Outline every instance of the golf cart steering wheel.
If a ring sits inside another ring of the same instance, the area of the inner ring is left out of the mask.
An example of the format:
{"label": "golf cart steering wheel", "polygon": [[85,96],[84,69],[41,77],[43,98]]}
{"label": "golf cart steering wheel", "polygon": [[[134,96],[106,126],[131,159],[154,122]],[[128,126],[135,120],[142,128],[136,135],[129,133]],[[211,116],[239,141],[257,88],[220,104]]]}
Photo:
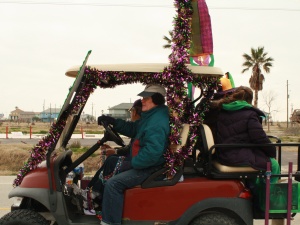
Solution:
{"label": "golf cart steering wheel", "polygon": [[105,141],[113,141],[117,144],[123,147],[125,146],[125,144],[123,140],[119,135],[112,127],[110,124],[107,124],[102,122],[102,126],[104,127],[105,131],[104,137]]}

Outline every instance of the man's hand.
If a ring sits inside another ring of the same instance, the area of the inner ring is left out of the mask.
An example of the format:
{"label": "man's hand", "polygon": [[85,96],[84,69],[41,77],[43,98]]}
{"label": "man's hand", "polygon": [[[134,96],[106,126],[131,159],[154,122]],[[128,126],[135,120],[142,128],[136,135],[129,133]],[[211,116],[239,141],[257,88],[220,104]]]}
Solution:
{"label": "man's hand", "polygon": [[105,144],[101,146],[101,154],[106,156],[107,157],[111,155],[112,155],[116,154],[116,150],[110,146]]}
{"label": "man's hand", "polygon": [[103,124],[107,125],[111,124],[112,125],[114,124],[115,120],[113,117],[102,115],[103,116],[99,116],[98,119],[98,125],[103,125]]}

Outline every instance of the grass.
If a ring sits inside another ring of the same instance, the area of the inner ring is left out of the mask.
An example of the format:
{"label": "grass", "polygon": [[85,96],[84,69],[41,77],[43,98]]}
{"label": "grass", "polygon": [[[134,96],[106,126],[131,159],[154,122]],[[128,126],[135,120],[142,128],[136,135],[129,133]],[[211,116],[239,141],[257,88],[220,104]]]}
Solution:
{"label": "grass", "polygon": [[[0,175],[16,175],[20,169],[28,159],[30,155],[29,151],[30,152],[33,147],[32,145],[24,144],[2,144],[0,139]],[[50,123],[36,123],[32,125],[25,123],[3,122],[0,126],[0,133],[5,133],[8,129],[8,133],[15,132],[21,132],[24,134],[29,134],[31,129],[32,134],[48,134],[50,127]],[[99,168],[100,158],[100,151],[98,150],[88,159],[84,162],[85,168],[85,173],[89,174],[93,174]],[[98,134],[103,133],[103,128],[99,128],[98,124],[83,124],[79,123],[75,129],[74,133],[81,134],[79,133],[84,132],[90,134]],[[88,150],[88,147],[82,147],[79,141],[76,143],[71,143],[69,147],[73,150],[72,160],[76,159],[81,155]]]}
{"label": "grass", "polygon": [[0,175],[13,175],[17,173],[17,172],[21,167],[27,160],[29,156],[29,151],[31,150],[32,146],[24,144],[1,144],[0,147]]}
{"label": "grass", "polygon": [[[0,144],[0,176],[5,175],[16,175],[24,164],[28,160],[32,146],[27,144]],[[94,154],[85,161],[84,164],[85,173],[91,175],[96,172],[100,165],[100,150],[97,150]],[[80,147],[76,148],[71,148],[73,152],[72,159],[74,161],[86,151],[89,149],[86,147]]]}

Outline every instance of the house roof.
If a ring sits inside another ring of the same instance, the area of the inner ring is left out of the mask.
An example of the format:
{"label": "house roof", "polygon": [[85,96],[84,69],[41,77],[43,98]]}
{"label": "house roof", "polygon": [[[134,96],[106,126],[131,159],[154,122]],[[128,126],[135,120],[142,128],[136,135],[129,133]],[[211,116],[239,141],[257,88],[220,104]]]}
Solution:
{"label": "house roof", "polygon": [[133,103],[123,103],[119,104],[108,109],[111,110],[117,110],[115,109],[122,110],[129,110],[132,106]]}
{"label": "house roof", "polygon": [[26,115],[39,114],[36,112],[32,112],[26,111],[28,112],[23,112],[19,114]]}
{"label": "house roof", "polygon": [[14,109],[16,110],[11,111],[11,114],[16,113],[21,113],[25,111],[19,109],[19,108]]}
{"label": "house roof", "polygon": [[54,113],[60,113],[61,109],[62,108],[49,108],[45,110],[40,113],[51,113],[49,112]]}

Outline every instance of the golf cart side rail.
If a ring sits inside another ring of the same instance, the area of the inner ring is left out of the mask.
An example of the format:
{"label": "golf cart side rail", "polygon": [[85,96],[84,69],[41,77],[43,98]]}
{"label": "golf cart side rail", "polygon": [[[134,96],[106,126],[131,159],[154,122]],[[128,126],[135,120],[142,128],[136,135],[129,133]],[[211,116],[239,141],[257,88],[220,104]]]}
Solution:
{"label": "golf cart side rail", "polygon": [[[299,158],[300,150],[300,143],[279,143],[259,144],[250,144],[245,143],[241,144],[216,144],[210,147],[209,149],[209,153],[208,172],[209,174],[211,172],[213,168],[212,164],[213,160],[213,156],[212,158],[213,153],[216,148],[232,148],[247,147],[251,148],[260,147],[269,147],[271,146],[280,147],[280,148],[285,146],[294,147],[298,147],[297,168],[297,172],[292,175],[295,179],[296,181],[300,181],[300,173],[298,173],[300,168],[300,162]],[[287,174],[272,174],[272,176],[282,177],[286,177],[289,175]]]}

